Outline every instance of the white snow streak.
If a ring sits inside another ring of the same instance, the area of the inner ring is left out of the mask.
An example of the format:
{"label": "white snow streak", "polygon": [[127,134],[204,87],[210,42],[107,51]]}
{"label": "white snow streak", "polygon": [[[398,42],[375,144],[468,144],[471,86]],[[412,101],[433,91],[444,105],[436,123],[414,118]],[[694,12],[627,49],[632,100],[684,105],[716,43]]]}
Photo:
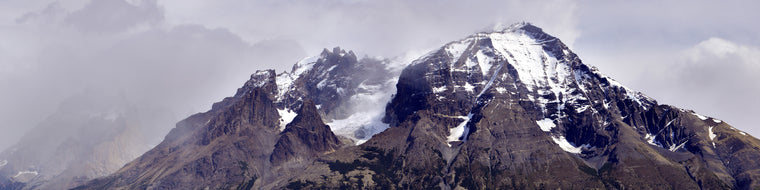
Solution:
{"label": "white snow streak", "polygon": [[714,138],[717,136],[713,131],[714,126],[713,128],[712,126],[708,128],[709,132],[709,137],[711,141],[715,139]]}
{"label": "white snow streak", "polygon": [[567,140],[564,136],[561,136],[557,137],[551,136],[552,140],[557,144],[558,144],[560,148],[567,152],[572,153],[578,154],[582,152],[582,148],[588,148],[591,146],[587,144],[585,144],[580,146],[576,146],[569,142]]}
{"label": "white snow streak", "polygon": [[673,121],[674,123],[675,119],[672,120],[666,123],[667,124],[663,127],[666,127],[672,124]]}
{"label": "white snow streak", "polygon": [[494,61],[492,57],[490,56],[485,55],[483,52],[483,50],[481,50],[476,53],[476,57],[479,65],[481,69],[483,76],[486,76],[489,72],[493,64],[492,62]]}
{"label": "white snow streak", "polygon": [[12,177],[12,178],[16,178],[22,175],[27,174],[31,174],[37,176],[35,175],[39,175],[40,174],[36,171],[19,171],[17,174]]}
{"label": "white snow streak", "polygon": [[497,92],[502,94],[507,92],[507,89],[503,87],[496,87],[495,89]]}
{"label": "white snow streak", "polygon": [[576,111],[577,113],[581,113],[587,110],[590,106],[591,105],[582,105],[578,107],[577,106]]}
{"label": "white snow streak", "polygon": [[673,144],[669,147],[669,151],[674,152],[679,149],[684,147],[684,145],[689,141],[686,141],[678,145],[674,144]]}
{"label": "white snow streak", "polygon": [[[705,120],[711,119],[710,117],[705,116],[695,113],[691,113],[696,116],[700,119],[704,121]],[[716,119],[712,118],[713,123],[714,122],[716,123],[720,123],[723,121]]]}
{"label": "white snow streak", "polygon": [[440,87],[433,87],[432,89],[433,93],[439,93],[443,92],[447,90],[447,87],[446,86],[442,86]]}
{"label": "white snow streak", "polygon": [[703,120],[707,120],[708,118],[708,117],[695,113],[691,113],[696,116],[700,119]]}
{"label": "white snow streak", "polygon": [[7,165],[8,161],[6,160],[0,160],[0,167],[2,167],[6,165]]}
{"label": "white snow streak", "polygon": [[713,141],[712,144],[715,149],[716,146],[714,140],[717,135],[713,132],[713,128],[712,126],[708,128],[709,134],[708,134],[711,141]]}

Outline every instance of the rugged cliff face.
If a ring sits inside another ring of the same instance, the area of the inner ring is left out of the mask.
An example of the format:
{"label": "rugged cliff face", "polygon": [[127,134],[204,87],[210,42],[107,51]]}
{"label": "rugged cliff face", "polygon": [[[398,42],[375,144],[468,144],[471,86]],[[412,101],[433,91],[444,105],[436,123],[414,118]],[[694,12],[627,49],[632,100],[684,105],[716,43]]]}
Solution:
{"label": "rugged cliff face", "polygon": [[307,100],[302,103],[302,107],[292,122],[288,124],[275,145],[275,148],[270,158],[270,162],[277,166],[287,162],[307,160],[311,158],[317,157],[324,153],[334,151],[340,147],[341,143],[338,139],[332,132],[329,126],[324,124],[320,116],[314,103],[310,100]]}
{"label": "rugged cliff face", "polygon": [[[653,189],[750,189],[759,187],[760,166],[754,160],[760,157],[760,141],[719,120],[657,102],[616,82],[592,67],[586,65],[558,39],[527,23],[520,23],[497,31],[480,33],[450,43],[419,58],[403,69],[395,86],[396,92],[385,106],[382,119],[388,126],[361,145],[341,144],[340,136],[355,140],[362,139],[349,133],[335,133],[332,125],[361,114],[344,111],[354,98],[385,88],[386,81],[397,81],[390,77],[365,77],[374,72],[394,73],[380,61],[368,59],[357,60],[352,53],[337,49],[326,51],[318,58],[298,62],[292,71],[275,76],[273,71],[258,71],[236,95],[216,104],[211,111],[193,116],[180,122],[163,143],[109,177],[89,182],[83,189],[116,188],[145,188],[150,189],[203,187],[250,189],[350,188],[385,189],[584,189],[595,188],[618,189],[632,188]],[[365,122],[356,122],[347,127],[356,131],[363,127],[378,128]],[[294,109],[300,110],[289,120]]]}

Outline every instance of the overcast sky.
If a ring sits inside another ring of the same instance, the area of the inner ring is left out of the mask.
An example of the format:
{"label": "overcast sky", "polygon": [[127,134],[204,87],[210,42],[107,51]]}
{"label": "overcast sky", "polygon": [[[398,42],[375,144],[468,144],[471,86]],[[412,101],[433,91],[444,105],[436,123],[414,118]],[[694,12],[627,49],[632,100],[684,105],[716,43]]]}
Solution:
{"label": "overcast sky", "polygon": [[4,0],[0,5],[0,149],[10,146],[26,131],[54,112],[63,99],[88,90],[104,88],[120,91],[136,106],[145,108],[158,107],[169,108],[178,119],[209,109],[211,104],[233,94],[255,70],[273,68],[279,72],[290,69],[293,63],[306,56],[318,54],[322,49],[338,46],[371,56],[395,57],[408,52],[423,52],[476,32],[485,30],[498,23],[509,24],[521,21],[531,22],[558,37],[575,51],[585,63],[599,67],[601,71],[636,90],[641,91],[663,103],[694,110],[701,114],[721,119],[756,136],[760,136],[760,127],[753,121],[760,113],[760,51],[759,1],[547,1],[401,1],[328,0],[324,1],[270,0],[257,1],[245,0]]}

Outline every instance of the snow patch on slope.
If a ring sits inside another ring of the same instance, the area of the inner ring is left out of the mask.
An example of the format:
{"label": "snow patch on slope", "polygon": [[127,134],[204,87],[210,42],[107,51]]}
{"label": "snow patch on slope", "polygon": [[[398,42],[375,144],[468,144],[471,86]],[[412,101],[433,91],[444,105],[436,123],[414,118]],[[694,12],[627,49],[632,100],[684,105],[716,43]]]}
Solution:
{"label": "snow patch on slope", "polygon": [[359,84],[357,88],[359,92],[350,97],[348,104],[355,105],[353,114],[344,119],[334,120],[327,123],[335,134],[349,138],[355,141],[357,145],[364,143],[374,135],[383,131],[389,128],[389,124],[383,123],[382,119],[384,115],[384,107],[390,100],[391,94],[395,92],[394,86],[388,83],[395,83],[396,78],[383,84],[369,85],[363,82]]}
{"label": "snow patch on slope", "polygon": [[288,91],[291,87],[293,83],[295,80],[290,73],[281,73],[275,78],[275,82],[277,86],[278,90],[277,100],[275,101],[283,101],[279,98],[284,96]]}
{"label": "snow patch on slope", "polygon": [[503,94],[507,92],[507,89],[503,87],[496,87],[495,89],[498,93]]}
{"label": "snow patch on slope", "polygon": [[691,113],[691,114],[696,116],[700,119],[704,121],[709,120],[707,119],[711,119],[711,120],[716,123],[720,123],[723,121],[716,119],[705,116],[695,113]]}
{"label": "snow patch on slope", "polygon": [[473,92],[475,87],[476,86],[474,86],[468,82],[466,83],[464,84],[466,85],[458,86],[456,87],[464,88],[465,90],[465,91],[469,92]]}
{"label": "snow patch on slope", "polygon": [[590,148],[590,144],[585,144],[580,146],[576,146],[571,143],[563,136],[555,137],[556,136],[551,136],[552,140],[557,144],[558,144],[561,149],[567,152],[571,153],[578,154],[582,152],[582,148]]}
{"label": "snow patch on slope", "polygon": [[296,69],[291,73],[294,77],[298,77],[299,76],[305,72],[311,70],[314,65],[320,58],[319,56],[310,56],[312,57],[307,57],[303,59],[298,61],[295,66]]}
{"label": "snow patch on slope", "polygon": [[707,120],[708,118],[708,117],[695,113],[691,113],[696,116],[700,119],[703,120]]}
{"label": "snow patch on slope", "polygon": [[281,117],[280,122],[280,126],[279,130],[282,131],[284,131],[286,127],[286,125],[290,123],[297,115],[297,113],[286,108],[284,109],[277,109],[278,112]]}
{"label": "snow patch on slope", "polygon": [[655,137],[656,139],[656,135],[654,135],[647,133],[645,136],[645,140],[646,140],[648,144],[660,147],[662,146],[657,142],[656,143]]}
{"label": "snow patch on slope", "polygon": [[[332,131],[337,135],[338,135],[350,138],[355,141],[357,145],[361,144],[365,142],[375,134],[379,133],[390,127],[389,124],[386,124],[381,121],[383,115],[374,113],[358,113],[352,115],[345,119],[337,120],[327,123]],[[357,133],[362,133],[360,137],[357,137]]]}
{"label": "snow patch on slope", "polygon": [[442,86],[440,87],[433,87],[432,89],[433,93],[439,93],[443,92],[447,90],[447,87],[446,86]]}
{"label": "snow patch on slope", "polygon": [[[457,127],[449,129],[450,134],[447,138],[447,142],[460,141],[460,139],[465,139],[467,134],[465,133],[467,129],[466,125],[471,119],[473,115],[471,112],[468,116],[460,116],[456,117],[463,120]],[[449,142],[448,144],[449,148],[451,145]]]}
{"label": "snow patch on slope", "polygon": [[708,128],[709,132],[709,137],[711,141],[715,139],[714,138],[717,136],[713,131],[714,126],[713,128],[712,126]]}
{"label": "snow patch on slope", "polygon": [[7,165],[8,161],[6,160],[0,160],[0,168],[6,165]]}
{"label": "snow patch on slope", "polygon": [[544,119],[536,121],[536,122],[539,126],[541,130],[546,132],[550,132],[552,128],[553,128],[557,126],[552,122],[554,121],[548,118],[544,118]]}
{"label": "snow patch on slope", "polygon": [[477,52],[476,53],[475,57],[476,56],[478,64],[480,67],[483,76],[485,76],[489,73],[491,68],[493,65],[494,60],[491,56],[487,56],[483,51],[485,50],[481,50]]}
{"label": "snow patch on slope", "polygon": [[[492,40],[494,48],[502,57],[510,59],[510,62],[518,72],[518,77],[525,85],[530,92],[538,86],[546,86],[551,85],[552,91],[557,91],[553,88],[558,87],[554,81],[549,80],[550,76],[556,76],[557,79],[562,80],[566,78],[570,73],[561,71],[566,71],[566,64],[558,64],[557,59],[547,54],[543,49],[542,44],[537,44],[535,39],[526,34],[520,33],[493,33],[488,36]],[[549,69],[560,72],[547,72]]]}
{"label": "snow patch on slope", "polygon": [[445,49],[449,54],[451,57],[451,63],[452,63],[456,62],[466,50],[470,43],[470,40],[464,40],[466,41],[455,42],[447,45]]}

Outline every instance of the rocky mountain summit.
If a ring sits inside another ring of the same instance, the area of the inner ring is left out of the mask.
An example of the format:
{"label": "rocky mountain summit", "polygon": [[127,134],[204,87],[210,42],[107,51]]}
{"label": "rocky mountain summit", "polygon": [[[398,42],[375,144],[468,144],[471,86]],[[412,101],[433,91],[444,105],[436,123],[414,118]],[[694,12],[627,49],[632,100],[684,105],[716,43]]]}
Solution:
{"label": "rocky mountain summit", "polygon": [[[760,188],[760,165],[755,160],[760,158],[760,141],[720,120],[658,102],[617,82],[582,62],[580,58],[558,39],[527,23],[519,23],[501,30],[478,33],[461,40],[451,42],[409,63],[399,74],[389,66],[389,61],[369,58],[357,59],[354,53],[339,49],[326,50],[318,57],[305,59],[296,64],[291,71],[275,75],[274,71],[257,71],[235,95],[215,104],[210,111],[194,115],[178,123],[162,143],[110,176],[91,181],[78,189],[186,189],[190,188],[237,189],[531,189],[747,189]],[[395,94],[381,93],[391,89]]]}
{"label": "rocky mountain summit", "polygon": [[307,160],[310,158],[319,156],[322,153],[335,151],[341,144],[337,137],[333,134],[329,127],[323,123],[321,117],[317,111],[316,107],[311,100],[307,100],[302,103],[302,107],[293,121],[288,124],[275,145],[275,148],[270,158],[270,162],[277,165],[293,160]]}

